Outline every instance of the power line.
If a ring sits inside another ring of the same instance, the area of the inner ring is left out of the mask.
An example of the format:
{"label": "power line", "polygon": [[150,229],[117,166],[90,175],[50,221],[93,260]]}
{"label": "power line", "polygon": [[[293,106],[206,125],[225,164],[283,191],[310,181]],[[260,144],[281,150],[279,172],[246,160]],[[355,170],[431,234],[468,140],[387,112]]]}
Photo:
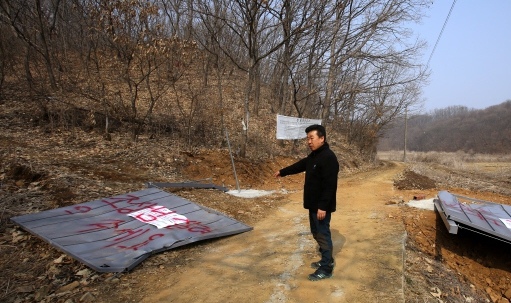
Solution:
{"label": "power line", "polygon": [[445,21],[444,22],[442,29],[437,39],[433,49],[428,59],[426,67],[429,67],[429,64],[438,44],[440,39],[447,24],[454,7],[457,0],[454,0],[447,17]]}

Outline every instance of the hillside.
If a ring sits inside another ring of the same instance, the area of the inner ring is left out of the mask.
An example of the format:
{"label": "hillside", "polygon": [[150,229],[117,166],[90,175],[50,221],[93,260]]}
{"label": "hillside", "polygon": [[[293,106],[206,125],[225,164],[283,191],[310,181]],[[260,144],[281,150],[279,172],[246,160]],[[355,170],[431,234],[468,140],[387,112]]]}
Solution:
{"label": "hillside", "polygon": [[[492,106],[482,110],[470,109],[463,107],[452,107],[434,111],[428,114],[410,116],[407,122],[407,150],[414,151],[437,151],[452,152],[461,151],[473,153],[494,154],[505,154],[511,152],[511,101],[507,101],[499,105]],[[402,150],[404,145],[404,127],[405,123],[403,119],[400,119],[384,132],[377,148],[383,151],[394,150]]]}

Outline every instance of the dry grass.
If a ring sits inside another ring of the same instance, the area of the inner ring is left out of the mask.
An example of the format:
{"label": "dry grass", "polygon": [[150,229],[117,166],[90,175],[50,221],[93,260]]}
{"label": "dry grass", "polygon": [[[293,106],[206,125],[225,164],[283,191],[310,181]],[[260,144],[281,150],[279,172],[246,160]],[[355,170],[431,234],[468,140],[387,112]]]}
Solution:
{"label": "dry grass", "polygon": [[[439,188],[447,188],[452,187],[469,189],[479,191],[493,192],[507,195],[511,195],[511,155],[472,154],[464,152],[449,153],[445,152],[407,152],[406,157],[406,161],[414,172],[427,176],[435,180]],[[403,151],[390,151],[388,152],[379,152],[377,157],[381,160],[398,161],[403,161]]]}
{"label": "dry grass", "polygon": [[[502,167],[507,168],[511,167],[511,154],[484,154],[470,153],[459,151],[454,153],[450,152],[438,152],[434,151],[430,152],[413,152],[407,151],[406,156],[406,162],[421,162],[444,165],[456,169],[492,168],[491,167],[497,168]],[[380,160],[403,161],[404,155],[404,151],[385,151],[383,152],[378,152],[378,157]],[[496,169],[488,169],[492,171]]]}

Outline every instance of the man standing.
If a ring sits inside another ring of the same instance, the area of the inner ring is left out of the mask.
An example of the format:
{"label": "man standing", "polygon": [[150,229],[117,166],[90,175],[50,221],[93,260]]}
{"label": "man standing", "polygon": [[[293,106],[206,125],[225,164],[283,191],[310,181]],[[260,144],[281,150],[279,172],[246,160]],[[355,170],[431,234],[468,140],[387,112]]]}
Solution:
{"label": "man standing", "polygon": [[309,223],[312,236],[319,246],[319,250],[321,254],[321,261],[311,263],[312,268],[317,269],[314,273],[309,275],[309,280],[316,281],[323,279],[330,278],[334,267],[332,236],[330,232],[330,221],[332,213],[336,207],[337,181],[337,175],[339,172],[339,163],[334,153],[330,148],[326,140],[326,131],[324,127],[320,125],[315,124],[306,128],[307,138],[307,143],[311,151],[308,156],[293,164],[276,172],[274,177],[283,177],[303,172],[305,172],[305,180],[303,188],[303,207],[309,210]]}
{"label": "man standing", "polygon": [[329,146],[326,140],[326,131],[324,127],[320,125],[311,125],[304,130],[307,134],[307,142],[311,152],[308,156],[291,165],[276,172],[273,176],[280,177],[300,173],[305,171],[305,177],[303,199],[303,204],[304,208],[309,210],[309,217],[310,229],[313,237],[319,245],[319,250],[321,254],[321,260],[317,262],[312,262],[311,267],[317,270],[308,276],[308,280],[315,281],[331,277],[334,265],[333,250],[330,228],[331,213],[336,210],[336,201],[337,183],[339,168],[339,164],[336,156]]}

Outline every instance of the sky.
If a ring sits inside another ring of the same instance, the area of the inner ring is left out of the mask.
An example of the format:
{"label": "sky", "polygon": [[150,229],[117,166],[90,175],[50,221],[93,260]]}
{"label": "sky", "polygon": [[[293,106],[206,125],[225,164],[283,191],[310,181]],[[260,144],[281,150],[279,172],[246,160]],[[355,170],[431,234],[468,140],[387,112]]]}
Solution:
{"label": "sky", "polygon": [[424,100],[423,109],[427,111],[460,105],[476,109],[482,109],[499,104],[511,99],[511,0],[457,0],[434,52],[432,52],[446,20],[454,0],[434,0],[422,21],[419,25],[413,26],[415,37],[426,41],[428,45],[423,56],[423,63],[426,64],[431,55],[429,67],[431,73],[428,84],[423,88],[423,96]]}

